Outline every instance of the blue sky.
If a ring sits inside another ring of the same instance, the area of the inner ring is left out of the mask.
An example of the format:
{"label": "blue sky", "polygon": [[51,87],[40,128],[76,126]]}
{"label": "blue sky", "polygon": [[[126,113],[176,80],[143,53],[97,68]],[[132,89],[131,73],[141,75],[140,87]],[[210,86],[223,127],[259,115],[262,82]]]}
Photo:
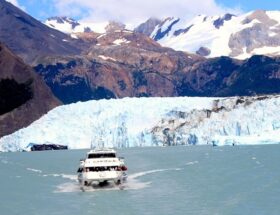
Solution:
{"label": "blue sky", "polygon": [[199,0],[121,0],[8,0],[22,7],[27,12],[39,20],[44,20],[49,17],[59,15],[66,15],[78,19],[102,21],[115,19],[114,20],[126,22],[136,22],[153,16],[161,18],[168,16],[192,16],[200,14],[212,15],[217,14],[221,14],[225,12],[239,13],[246,12],[258,9],[271,10],[280,10],[280,0]]}
{"label": "blue sky", "polygon": [[224,5],[228,7],[233,7],[231,8],[238,6],[245,12],[259,9],[268,10],[280,10],[280,1],[278,0],[216,0],[217,3],[220,4]]}

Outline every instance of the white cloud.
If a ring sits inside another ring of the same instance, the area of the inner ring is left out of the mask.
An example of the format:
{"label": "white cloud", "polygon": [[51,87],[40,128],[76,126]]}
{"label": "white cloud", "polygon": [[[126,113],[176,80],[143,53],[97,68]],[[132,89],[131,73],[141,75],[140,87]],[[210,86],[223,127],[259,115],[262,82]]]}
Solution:
{"label": "white cloud", "polygon": [[25,7],[21,6],[18,2],[17,0],[6,0],[6,1],[11,3],[17,7],[23,10],[25,10]]}
{"label": "white cloud", "polygon": [[6,1],[11,3],[16,6],[19,7],[19,2],[18,4],[17,0],[6,0]]}
{"label": "white cloud", "polygon": [[115,20],[127,23],[138,23],[150,17],[155,17],[162,18],[172,16],[185,18],[189,18],[199,14],[213,15],[222,14],[226,12],[236,12],[238,10],[226,8],[216,3],[215,0],[145,0],[53,0],[55,7],[60,15],[76,16],[80,16],[87,20],[94,21],[102,21]]}

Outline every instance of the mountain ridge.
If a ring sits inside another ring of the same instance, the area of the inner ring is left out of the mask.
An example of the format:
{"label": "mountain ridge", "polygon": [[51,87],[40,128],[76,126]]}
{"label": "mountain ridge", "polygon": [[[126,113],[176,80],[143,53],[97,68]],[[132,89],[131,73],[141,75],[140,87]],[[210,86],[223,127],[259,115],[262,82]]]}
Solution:
{"label": "mountain ridge", "polygon": [[[150,18],[133,29],[127,29],[135,32],[144,34],[152,38],[158,42],[163,46],[172,48],[179,51],[185,51],[191,53],[201,54],[206,57],[212,57],[227,56],[239,59],[247,59],[254,55],[280,56],[280,50],[280,36],[280,11],[272,11],[256,10],[245,14],[237,15],[227,13],[220,16],[213,16],[199,15],[190,20],[178,17],[169,17],[164,19]],[[88,24],[94,32],[94,24]],[[101,33],[106,33],[105,25]],[[72,33],[79,32],[73,29]],[[60,30],[58,26],[56,30]],[[200,49],[204,49],[202,53]],[[86,26],[80,23],[82,26]]]}
{"label": "mountain ridge", "polygon": [[42,56],[51,55],[72,55],[81,53],[82,49],[81,48],[83,44],[78,40],[71,37],[61,32],[54,29],[49,28],[45,25],[40,22],[23,11],[19,9],[12,4],[4,0],[0,0],[0,41],[4,43],[10,49],[15,53],[21,57],[26,63],[31,64],[35,61]]}

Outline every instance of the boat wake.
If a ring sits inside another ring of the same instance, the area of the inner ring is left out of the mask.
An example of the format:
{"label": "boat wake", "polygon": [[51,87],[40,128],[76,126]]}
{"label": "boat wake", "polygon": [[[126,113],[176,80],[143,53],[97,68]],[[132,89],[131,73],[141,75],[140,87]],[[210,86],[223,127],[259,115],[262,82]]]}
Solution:
{"label": "boat wake", "polygon": [[[109,183],[103,186],[96,185],[85,187],[83,187],[83,191],[89,192],[104,191],[123,190],[121,189],[128,190],[138,190],[146,188],[150,186],[152,182],[151,181],[145,182],[140,181],[140,178],[147,175],[151,174],[155,174],[160,172],[171,171],[175,171],[182,170],[179,168],[173,169],[159,169],[140,172],[129,175],[126,181],[120,186],[113,183]],[[61,176],[64,178],[71,180],[73,182],[69,182],[61,184],[56,187],[55,193],[60,193],[77,192],[81,192],[81,187],[78,182],[77,180],[77,176],[75,175],[63,175],[63,174],[59,176]]]}

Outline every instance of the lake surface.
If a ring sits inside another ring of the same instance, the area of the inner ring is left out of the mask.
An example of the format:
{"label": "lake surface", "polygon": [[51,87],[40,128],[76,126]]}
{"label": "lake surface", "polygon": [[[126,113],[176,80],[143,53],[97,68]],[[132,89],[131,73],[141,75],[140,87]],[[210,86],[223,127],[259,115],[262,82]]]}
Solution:
{"label": "lake surface", "polygon": [[132,148],[119,150],[119,155],[125,157],[129,176],[124,191],[114,186],[92,189],[82,193],[76,180],[76,171],[79,163],[79,159],[85,156],[86,150],[58,151],[23,153],[0,153],[0,214],[6,215],[21,214],[47,215],[52,214],[62,215],[93,214],[135,215],[152,214],[200,214],[204,215],[215,214],[280,214],[280,145],[261,146],[213,147],[205,146],[177,147],[147,148]]}

